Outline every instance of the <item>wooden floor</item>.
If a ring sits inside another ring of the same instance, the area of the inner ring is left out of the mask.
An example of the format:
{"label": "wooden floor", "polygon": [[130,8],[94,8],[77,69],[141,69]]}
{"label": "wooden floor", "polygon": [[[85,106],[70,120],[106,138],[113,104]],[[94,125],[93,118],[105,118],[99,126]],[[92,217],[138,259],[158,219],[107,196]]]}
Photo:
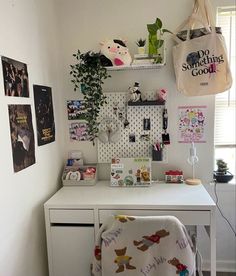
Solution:
{"label": "wooden floor", "polygon": [[[236,276],[236,272],[230,272],[232,273],[228,272],[217,272],[217,276]],[[203,276],[210,276],[210,272],[203,272]]]}

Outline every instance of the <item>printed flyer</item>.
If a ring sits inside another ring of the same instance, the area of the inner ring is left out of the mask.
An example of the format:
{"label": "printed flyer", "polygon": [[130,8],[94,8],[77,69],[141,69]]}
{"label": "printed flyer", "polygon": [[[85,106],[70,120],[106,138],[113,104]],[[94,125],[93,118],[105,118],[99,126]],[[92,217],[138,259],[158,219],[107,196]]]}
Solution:
{"label": "printed flyer", "polygon": [[55,141],[55,127],[53,110],[52,95],[51,88],[45,86],[35,85],[33,86],[34,94],[35,111],[36,115],[37,131],[38,146],[44,145],[52,142]]}

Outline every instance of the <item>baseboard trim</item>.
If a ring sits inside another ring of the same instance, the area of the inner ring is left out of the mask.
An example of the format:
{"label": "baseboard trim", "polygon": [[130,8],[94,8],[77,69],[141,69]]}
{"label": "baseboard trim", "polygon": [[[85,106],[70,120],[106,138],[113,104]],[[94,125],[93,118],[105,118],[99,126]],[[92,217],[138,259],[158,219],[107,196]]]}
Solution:
{"label": "baseboard trim", "polygon": [[[216,263],[216,270],[219,272],[236,272],[236,261],[222,261],[218,260]],[[210,271],[210,261],[203,261],[202,268],[203,271]]]}

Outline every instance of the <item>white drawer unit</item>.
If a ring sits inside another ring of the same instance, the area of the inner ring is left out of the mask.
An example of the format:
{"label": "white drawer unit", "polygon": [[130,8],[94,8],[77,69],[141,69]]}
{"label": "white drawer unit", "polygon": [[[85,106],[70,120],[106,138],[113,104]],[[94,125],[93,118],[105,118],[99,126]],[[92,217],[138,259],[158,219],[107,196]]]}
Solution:
{"label": "white drawer unit", "polygon": [[[91,276],[90,272],[90,268],[94,243],[94,238],[95,234],[94,227],[94,210],[84,209],[49,209],[48,212],[49,228],[47,228],[47,240],[50,245],[50,249],[48,250],[50,258],[49,263],[50,276]],[[47,219],[46,212],[45,214]]]}
{"label": "white drawer unit", "polygon": [[199,225],[210,225],[210,213],[206,211],[192,211],[192,212],[181,210],[182,211],[174,210],[151,210],[153,209],[144,210],[140,209],[140,210],[135,209],[135,210],[128,209],[128,210],[117,209],[115,210],[99,210],[99,220],[100,224],[101,224],[106,221],[107,218],[112,215],[120,215],[141,216],[174,216],[178,218],[183,224],[188,225],[196,225],[196,223]]}
{"label": "white drawer unit", "polygon": [[53,266],[51,272],[50,270],[50,275],[59,276],[76,276],[80,275],[87,276],[91,276],[90,271],[90,266],[91,262],[94,243],[94,226],[83,226],[69,225],[67,226],[55,226],[51,227],[51,236],[52,258],[52,262]]}

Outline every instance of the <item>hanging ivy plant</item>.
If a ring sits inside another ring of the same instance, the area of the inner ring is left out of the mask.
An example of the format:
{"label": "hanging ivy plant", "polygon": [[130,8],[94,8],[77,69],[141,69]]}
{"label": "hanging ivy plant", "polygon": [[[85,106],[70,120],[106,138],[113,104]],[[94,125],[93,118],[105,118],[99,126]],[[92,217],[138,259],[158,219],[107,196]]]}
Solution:
{"label": "hanging ivy plant", "polygon": [[99,124],[97,120],[100,110],[106,103],[106,97],[103,93],[102,86],[104,82],[102,82],[110,76],[105,67],[101,65],[100,57],[100,53],[95,53],[91,51],[81,54],[79,49],[78,52],[72,55],[76,58],[76,64],[70,65],[71,69],[70,73],[72,77],[72,82],[74,85],[74,91],[80,89],[80,90],[84,97],[84,104],[87,111],[85,116],[88,123],[88,132],[90,139],[94,145],[94,141],[97,136],[99,129]]}

